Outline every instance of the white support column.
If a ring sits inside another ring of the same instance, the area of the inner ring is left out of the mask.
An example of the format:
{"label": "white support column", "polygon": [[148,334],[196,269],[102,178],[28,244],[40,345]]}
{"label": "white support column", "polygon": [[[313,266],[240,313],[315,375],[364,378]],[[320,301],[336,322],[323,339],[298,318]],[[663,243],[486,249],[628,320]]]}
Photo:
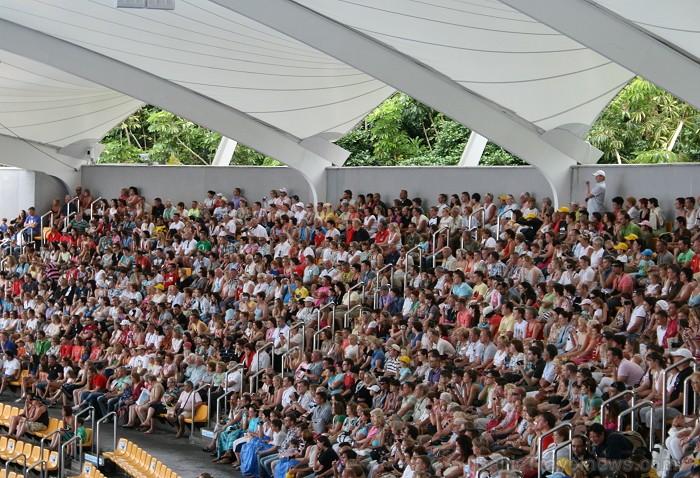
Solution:
{"label": "white support column", "polygon": [[229,166],[234,155],[237,146],[237,142],[224,136],[222,136],[214,158],[212,162],[212,166]]}
{"label": "white support column", "polygon": [[466,145],[459,162],[457,166],[478,166],[488,141],[486,137],[480,135],[474,131],[472,131]]}
{"label": "white support column", "polygon": [[[90,50],[4,19],[0,19],[0,43],[2,49],[51,66],[156,106],[188,119],[204,127],[228,137],[235,137],[244,144],[283,163],[300,171],[309,183],[311,200],[315,203],[325,199],[325,170],[331,163],[300,145],[300,139],[275,129],[240,111],[153,74]],[[44,170],[41,166],[32,169]]]}
{"label": "white support column", "polygon": [[57,178],[64,182],[69,191],[73,191],[80,183],[81,176],[79,169],[86,161],[59,154],[56,149],[46,146],[3,135],[0,135],[0,151],[2,151],[2,163],[7,165],[29,170],[40,171]]}
{"label": "white support column", "polygon": [[269,0],[261,1],[239,0],[210,0],[215,3],[276,30],[340,60],[370,75],[428,105],[470,128],[475,129],[488,138],[539,169],[552,186],[553,203],[558,204],[559,198],[568,203],[569,186],[559,184],[560,175],[556,170],[566,171],[576,163],[572,158],[541,139],[539,129],[527,120],[506,112],[493,103],[470,91],[450,78],[370,36],[364,34],[322,15],[291,0]]}
{"label": "white support column", "polygon": [[[700,109],[700,91],[697,87],[700,82],[700,66],[695,59],[654,37],[632,22],[588,0],[500,0],[506,4],[562,33],[677,96],[695,107]],[[697,4],[689,1],[688,8],[697,8]]]}

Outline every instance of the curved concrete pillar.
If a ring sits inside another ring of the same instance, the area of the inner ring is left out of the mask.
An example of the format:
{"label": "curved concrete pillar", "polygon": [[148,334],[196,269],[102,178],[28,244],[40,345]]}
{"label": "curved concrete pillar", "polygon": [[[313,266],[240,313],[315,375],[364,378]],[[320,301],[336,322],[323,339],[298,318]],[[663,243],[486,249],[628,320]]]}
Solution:
{"label": "curved concrete pillar", "polygon": [[30,142],[16,138],[0,135],[0,151],[2,151],[2,162],[7,165],[29,170],[40,171],[60,179],[65,184],[69,191],[73,191],[75,187],[79,185],[81,180],[80,167],[86,162],[75,158],[59,154],[56,148]]}

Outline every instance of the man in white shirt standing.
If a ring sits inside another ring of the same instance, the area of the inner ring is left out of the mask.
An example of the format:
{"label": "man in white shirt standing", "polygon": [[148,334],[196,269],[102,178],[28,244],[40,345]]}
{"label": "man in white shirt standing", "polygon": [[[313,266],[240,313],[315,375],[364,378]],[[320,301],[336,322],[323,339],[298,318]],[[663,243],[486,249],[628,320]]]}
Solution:
{"label": "man in white shirt standing", "polygon": [[606,190],[606,173],[602,170],[597,170],[593,175],[595,179],[596,183],[592,189],[589,180],[586,181],[587,195],[586,193],[587,209],[588,213],[591,214],[595,212],[600,212],[604,211],[604,202]]}

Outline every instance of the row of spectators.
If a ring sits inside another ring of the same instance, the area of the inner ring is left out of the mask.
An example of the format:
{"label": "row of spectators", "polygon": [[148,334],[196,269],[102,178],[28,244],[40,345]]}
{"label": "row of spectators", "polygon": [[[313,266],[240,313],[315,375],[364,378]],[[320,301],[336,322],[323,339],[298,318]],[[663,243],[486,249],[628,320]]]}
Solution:
{"label": "row of spectators", "polygon": [[[52,204],[53,222],[45,232],[33,207],[7,225],[3,259],[0,346],[4,355],[1,394],[23,371],[22,390],[35,406],[94,407],[98,417],[116,410],[123,426],[154,434],[158,416],[168,417],[180,438],[188,431],[184,421],[204,405],[225,396],[231,408],[207,450],[219,464],[232,463],[245,475],[282,478],[289,472],[299,476],[437,476],[478,478],[476,470],[504,455],[527,476],[535,476],[538,470],[572,476],[649,472],[642,438],[650,428],[670,453],[668,464],[691,471],[700,433],[696,414],[683,416],[684,405],[694,413],[697,405],[683,387],[687,378],[695,391],[700,375],[693,374],[700,336],[700,245],[695,199],[678,198],[672,227],[655,198],[613,198],[609,212],[585,209],[604,200],[604,172],[599,171],[586,208],[574,203],[555,210],[547,197],[539,202],[531,195],[441,194],[431,206],[403,191],[387,205],[378,193],[355,196],[349,189],[336,203],[305,204],[281,187],[263,201],[248,201],[237,187],[229,198],[214,190],[189,205],[141,197],[136,187],[123,189],[118,199],[95,202],[87,189]],[[628,389],[657,406],[640,414],[643,436],[618,428],[618,415],[629,406],[628,397],[608,403],[603,420],[602,400]],[[564,422],[572,424],[572,446],[554,451],[569,435],[552,429]],[[667,404],[669,436],[662,436],[660,404]],[[545,456],[537,463],[540,438]]]}

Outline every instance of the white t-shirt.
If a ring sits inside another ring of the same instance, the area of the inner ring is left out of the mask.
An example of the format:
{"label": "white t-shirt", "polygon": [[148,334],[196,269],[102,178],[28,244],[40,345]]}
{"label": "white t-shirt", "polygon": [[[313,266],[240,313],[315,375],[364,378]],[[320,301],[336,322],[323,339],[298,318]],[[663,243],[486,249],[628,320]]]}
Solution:
{"label": "white t-shirt", "polygon": [[19,361],[15,358],[11,360],[5,361],[3,365],[3,372],[5,376],[15,376],[20,369],[21,369],[21,365]]}

